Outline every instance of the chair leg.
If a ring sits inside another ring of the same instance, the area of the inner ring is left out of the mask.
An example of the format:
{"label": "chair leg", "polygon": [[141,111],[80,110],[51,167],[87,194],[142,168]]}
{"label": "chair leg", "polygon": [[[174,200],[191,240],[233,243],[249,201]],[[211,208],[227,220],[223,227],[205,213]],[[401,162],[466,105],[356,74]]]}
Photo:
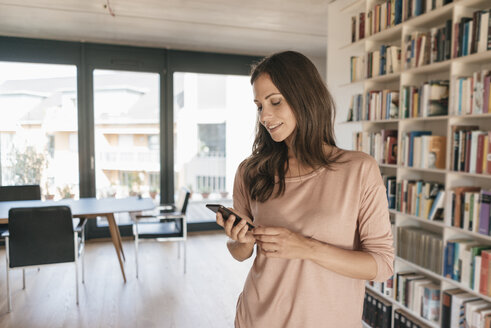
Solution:
{"label": "chair leg", "polygon": [[12,310],[11,301],[10,285],[9,266],[9,238],[7,237],[5,238],[6,252],[6,276],[7,296],[8,310],[9,314]]}
{"label": "chair leg", "polygon": [[185,240],[180,243],[183,243],[184,253],[183,259],[184,263],[184,274],[186,274],[187,266],[187,253],[186,240]]}
{"label": "chair leg", "polygon": [[75,246],[74,250],[75,254],[74,258],[75,270],[75,276],[76,294],[76,301],[77,307],[79,304],[79,295],[78,276],[78,260],[79,246],[79,242],[78,233],[75,233],[74,236],[74,246]]}
{"label": "chair leg", "polygon": [[23,285],[23,290],[27,289],[26,288],[25,272],[25,269],[22,269],[22,273]]}
{"label": "chair leg", "polygon": [[85,229],[82,229],[82,235],[81,244],[83,245],[82,248],[81,258],[82,264],[82,282],[84,285],[85,281],[85,264],[84,266],[85,258]]}
{"label": "chair leg", "polygon": [[180,259],[181,247],[181,242],[179,242],[178,245],[178,259]]}
{"label": "chair leg", "polygon": [[134,227],[135,243],[135,257],[136,273],[136,277],[138,280],[139,276],[139,272],[138,259],[138,246],[139,240],[138,227],[138,223],[135,219]]}

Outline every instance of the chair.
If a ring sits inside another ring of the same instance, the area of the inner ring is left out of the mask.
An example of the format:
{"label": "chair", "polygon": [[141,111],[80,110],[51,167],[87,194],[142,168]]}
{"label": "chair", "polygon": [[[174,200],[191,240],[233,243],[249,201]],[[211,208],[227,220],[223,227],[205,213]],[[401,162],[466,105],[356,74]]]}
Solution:
{"label": "chair", "polygon": [[186,213],[188,202],[191,194],[187,188],[181,188],[175,205],[158,207],[155,211],[147,213],[132,214],[133,224],[133,233],[135,237],[135,249],[136,275],[138,279],[138,247],[140,239],[156,239],[159,241],[179,241],[178,258],[180,258],[181,243],[184,249],[184,273],[186,273],[186,248],[187,228]]}
{"label": "chair", "polygon": [[[41,200],[41,191],[39,185],[18,185],[14,186],[0,186],[0,202],[5,201],[30,200]],[[8,230],[8,224],[0,224],[0,236]],[[25,275],[25,272],[22,274]]]}
{"label": "chair", "polygon": [[[79,304],[78,278],[78,259],[84,256],[84,243],[80,235],[83,231],[86,220],[80,220],[79,225],[74,228],[71,211],[68,206],[49,206],[47,207],[36,207],[14,208],[10,209],[9,214],[8,232],[4,233],[6,248],[6,261],[8,308],[8,312],[12,311],[10,288],[10,281],[9,272],[13,269],[58,263],[75,262],[76,292],[76,303]],[[23,289],[25,289],[25,275],[23,275]]]}

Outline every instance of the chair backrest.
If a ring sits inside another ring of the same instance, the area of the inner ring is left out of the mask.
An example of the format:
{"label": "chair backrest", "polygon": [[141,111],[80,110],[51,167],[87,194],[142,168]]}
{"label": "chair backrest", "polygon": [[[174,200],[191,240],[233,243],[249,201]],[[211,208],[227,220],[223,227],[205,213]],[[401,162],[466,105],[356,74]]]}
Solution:
{"label": "chair backrest", "polygon": [[183,187],[182,187],[179,192],[176,204],[176,211],[178,211],[184,214],[186,213],[188,202],[191,194],[189,190],[187,188]]}
{"label": "chair backrest", "polygon": [[39,185],[18,185],[14,186],[0,186],[0,201],[7,201],[28,200],[41,200],[41,191]]}
{"label": "chair backrest", "polygon": [[74,249],[74,237],[72,216],[70,208],[66,206],[51,206],[47,207],[37,207],[15,208],[10,209],[8,225],[9,233],[9,244],[10,268],[24,266],[68,262],[72,262],[75,260]]}

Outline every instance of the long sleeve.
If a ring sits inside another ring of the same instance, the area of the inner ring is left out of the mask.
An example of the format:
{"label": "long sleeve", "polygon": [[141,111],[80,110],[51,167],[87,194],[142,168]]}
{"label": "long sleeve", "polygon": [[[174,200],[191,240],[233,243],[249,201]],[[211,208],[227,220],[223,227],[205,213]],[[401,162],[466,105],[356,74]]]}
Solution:
{"label": "long sleeve", "polygon": [[367,252],[372,255],[376,262],[377,266],[377,273],[373,281],[385,281],[393,275],[394,248],[388,209],[388,205],[386,193],[386,189],[381,178],[377,164],[374,160],[370,159],[367,164],[365,175],[366,179],[363,189],[358,219],[358,225],[361,250]]}

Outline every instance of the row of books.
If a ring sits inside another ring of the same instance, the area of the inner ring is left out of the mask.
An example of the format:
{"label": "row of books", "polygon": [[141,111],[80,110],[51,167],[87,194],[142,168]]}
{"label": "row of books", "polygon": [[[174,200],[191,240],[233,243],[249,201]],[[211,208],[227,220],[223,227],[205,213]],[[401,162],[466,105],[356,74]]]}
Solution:
{"label": "row of books", "polygon": [[407,272],[400,272],[396,273],[396,300],[420,316],[426,319],[434,322],[438,322],[440,317],[440,286],[428,277],[416,272],[411,271]]}
{"label": "row of books", "polygon": [[424,117],[433,116],[448,115],[449,85],[449,80],[434,80],[423,83],[421,86],[403,86],[402,89],[399,118],[405,118]]}
{"label": "row of books", "polygon": [[397,227],[397,255],[400,257],[438,274],[442,274],[442,269],[441,265],[443,254],[443,243],[442,236],[432,232],[417,227],[405,226]]}
{"label": "row of books", "polygon": [[456,125],[451,127],[452,131],[451,139],[451,169],[457,171],[482,174],[483,173],[491,174],[491,131],[481,131],[477,125]]}
{"label": "row of books", "polygon": [[399,107],[399,92],[395,90],[383,89],[385,90],[374,90],[367,92],[366,97],[366,120],[375,120],[390,119],[394,119],[398,117]]}
{"label": "row of books", "polygon": [[387,301],[377,297],[373,293],[365,292],[364,303],[362,315],[362,320],[368,325],[372,327],[383,328],[391,328],[392,304]]}
{"label": "row of books", "polygon": [[351,16],[351,41],[356,43],[356,41],[372,35],[386,29],[397,25],[404,21],[440,7],[448,3],[452,2],[452,0],[388,0],[377,4],[370,10],[366,12],[362,12],[355,16]]}
{"label": "row of books", "polygon": [[382,75],[393,73],[400,73],[401,48],[393,45],[381,45],[379,50],[367,53],[365,62],[366,64],[366,78],[370,78]]}
{"label": "row of books", "polygon": [[358,132],[354,133],[353,142],[353,150],[362,151],[370,155],[376,159],[378,163],[385,164],[397,164],[397,130],[383,129],[381,131],[372,133],[364,132]]}
{"label": "row of books", "polygon": [[363,80],[365,77],[365,56],[351,56],[350,59],[350,81],[353,82]]}
{"label": "row of books", "polygon": [[367,281],[367,283],[371,288],[388,297],[392,298],[393,296],[393,276],[391,276],[387,281],[383,282]]}
{"label": "row of books", "polygon": [[449,191],[452,202],[452,212],[449,219],[451,221],[445,224],[488,236],[490,235],[490,213],[491,191],[472,186],[464,186],[462,187],[456,187]]}
{"label": "row of books", "polygon": [[418,180],[408,180],[404,179],[396,183],[395,208],[397,211],[405,213],[431,221],[443,221],[444,217],[443,217],[445,193],[444,187],[441,183]]}
{"label": "row of books", "polygon": [[454,39],[453,58],[480,52],[484,52],[491,49],[491,9],[486,10],[480,10],[474,11],[472,17],[462,17],[459,21],[454,23]]}
{"label": "row of books", "polygon": [[447,241],[445,248],[444,259],[444,276],[453,280],[460,282],[466,287],[487,296],[491,296],[491,284],[489,280],[491,277],[488,273],[489,269],[491,254],[491,245],[481,244],[475,240],[459,239],[453,239]]}
{"label": "row of books", "polygon": [[433,169],[446,169],[446,136],[434,136],[431,131],[410,131],[403,135],[401,143],[401,159],[400,164],[410,167]]}
{"label": "row of books", "polygon": [[394,176],[382,175],[382,176],[386,189],[388,204],[389,209],[393,209],[396,210],[396,190],[397,186],[396,177]]}
{"label": "row of books", "polygon": [[405,313],[404,311],[400,310],[395,310],[394,313],[394,328],[425,328],[429,327],[420,321]]}
{"label": "row of books", "polygon": [[491,78],[491,70],[481,70],[483,71],[474,72],[472,76],[464,77],[457,77],[455,85],[453,114],[458,115],[465,115],[476,114],[491,113],[491,94],[490,90]]}
{"label": "row of books", "polygon": [[363,95],[361,94],[355,94],[351,96],[349,108],[348,112],[347,121],[360,121],[365,119],[365,117],[363,114]]}
{"label": "row of books", "polygon": [[486,328],[491,327],[491,304],[481,299],[473,294],[457,288],[454,289],[444,290],[442,296],[442,306],[441,327],[457,328],[464,327]]}
{"label": "row of books", "polygon": [[429,31],[423,32],[415,32],[405,35],[403,47],[404,47],[404,59],[403,63],[404,69],[409,69],[447,60],[451,58],[451,47],[452,37],[451,39],[452,24],[452,20],[447,20],[444,26],[431,28]]}

